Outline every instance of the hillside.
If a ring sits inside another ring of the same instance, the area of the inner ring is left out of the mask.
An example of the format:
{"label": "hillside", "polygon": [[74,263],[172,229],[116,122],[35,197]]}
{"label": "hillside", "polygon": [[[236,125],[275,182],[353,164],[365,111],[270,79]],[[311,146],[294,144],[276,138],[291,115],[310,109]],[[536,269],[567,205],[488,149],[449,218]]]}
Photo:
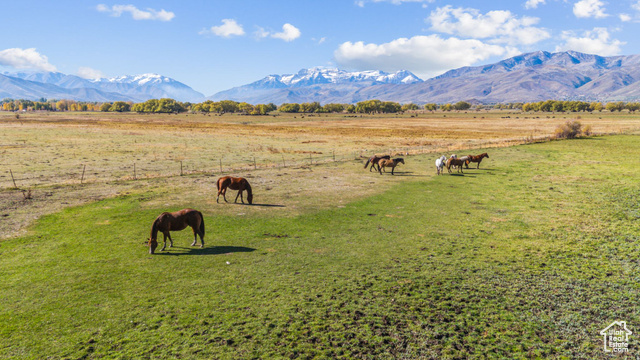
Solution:
{"label": "hillside", "polygon": [[[493,64],[455,69],[425,81],[418,79],[411,81],[377,81],[370,78],[344,77],[342,81],[302,81],[287,83],[279,79],[288,79],[287,75],[279,76],[273,75],[256,82],[218,93],[209,98],[216,100],[227,99],[257,103],[306,102],[310,101],[352,103],[373,98],[388,101],[424,103],[431,102],[443,103],[464,100],[473,100],[485,103],[538,101],[549,99],[568,100],[572,99],[587,100],[637,100],[640,96],[640,88],[637,81],[640,77],[640,55],[604,57],[571,51],[556,53],[540,51],[513,57]],[[302,70],[298,75],[308,75],[310,70]],[[322,79],[326,77],[315,76]]]}

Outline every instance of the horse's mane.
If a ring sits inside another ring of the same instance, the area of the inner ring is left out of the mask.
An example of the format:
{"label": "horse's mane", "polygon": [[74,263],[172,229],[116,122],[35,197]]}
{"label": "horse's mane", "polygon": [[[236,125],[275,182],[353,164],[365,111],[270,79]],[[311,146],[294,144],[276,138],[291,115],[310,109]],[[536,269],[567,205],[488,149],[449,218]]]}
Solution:
{"label": "horse's mane", "polygon": [[252,196],[252,190],[250,185],[248,181],[247,182],[245,178],[245,188],[248,194],[248,196]]}
{"label": "horse's mane", "polygon": [[150,240],[156,240],[157,238],[157,234],[159,230],[158,227],[158,225],[160,217],[158,217],[153,223],[150,234]]}
{"label": "horse's mane", "polygon": [[405,159],[401,158],[394,158],[396,159],[392,159],[396,162],[402,160],[402,161]]}

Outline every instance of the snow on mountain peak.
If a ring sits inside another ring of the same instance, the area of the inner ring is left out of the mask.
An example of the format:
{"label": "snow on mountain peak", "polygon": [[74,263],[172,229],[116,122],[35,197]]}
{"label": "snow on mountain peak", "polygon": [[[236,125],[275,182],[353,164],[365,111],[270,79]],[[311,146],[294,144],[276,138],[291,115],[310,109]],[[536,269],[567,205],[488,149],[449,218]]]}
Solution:
{"label": "snow on mountain peak", "polygon": [[154,84],[169,83],[175,81],[170,78],[158,74],[152,73],[146,73],[148,74],[131,75],[127,75],[109,78],[104,78],[93,80],[91,81],[98,82],[121,83],[143,85],[149,83]]}
{"label": "snow on mountain peak", "polygon": [[422,82],[422,80],[409,71],[403,70],[393,73],[387,73],[382,71],[376,70],[356,71],[352,72],[328,67],[313,67],[315,68],[301,69],[297,74],[274,75],[270,75],[253,84],[255,86],[265,85],[270,87],[277,86],[304,86],[316,84],[325,84],[329,83],[336,84],[341,84],[359,82],[370,82],[388,84],[406,84]]}

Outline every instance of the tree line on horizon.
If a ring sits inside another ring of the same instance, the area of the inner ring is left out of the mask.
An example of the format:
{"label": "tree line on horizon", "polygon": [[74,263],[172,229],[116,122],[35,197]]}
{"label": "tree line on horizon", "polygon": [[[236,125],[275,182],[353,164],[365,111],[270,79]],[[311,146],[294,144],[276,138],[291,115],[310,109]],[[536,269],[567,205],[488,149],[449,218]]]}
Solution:
{"label": "tree line on horizon", "polygon": [[442,104],[430,103],[419,105],[412,103],[401,104],[397,102],[376,100],[378,99],[362,101],[355,104],[327,103],[323,105],[318,102],[292,103],[284,103],[277,107],[274,103],[253,105],[245,102],[238,102],[230,100],[214,101],[209,100],[199,103],[182,102],[169,98],[153,99],[138,103],[121,101],[109,102],[80,102],[72,100],[49,100],[42,98],[36,101],[20,99],[6,99],[0,100],[0,110],[9,111],[85,111],[153,113],[180,113],[184,112],[224,114],[229,113],[234,113],[246,115],[266,115],[272,112],[277,111],[284,113],[330,113],[373,114],[396,113],[421,110],[430,111],[457,111],[499,109],[520,110],[526,112],[590,112],[606,110],[610,112],[627,110],[633,112],[640,110],[640,102],[627,102],[617,101],[604,104],[600,102],[568,101],[551,100],[523,103],[500,103],[492,105],[474,105],[464,101]]}

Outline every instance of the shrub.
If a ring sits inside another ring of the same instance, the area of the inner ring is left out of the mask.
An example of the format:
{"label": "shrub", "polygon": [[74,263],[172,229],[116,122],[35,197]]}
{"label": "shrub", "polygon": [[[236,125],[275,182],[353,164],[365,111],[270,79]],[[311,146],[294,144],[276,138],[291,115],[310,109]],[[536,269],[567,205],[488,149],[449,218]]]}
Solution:
{"label": "shrub", "polygon": [[555,131],[555,138],[561,138],[572,139],[577,137],[581,135],[583,131],[582,130],[582,125],[579,121],[575,120],[570,120],[558,126]]}

